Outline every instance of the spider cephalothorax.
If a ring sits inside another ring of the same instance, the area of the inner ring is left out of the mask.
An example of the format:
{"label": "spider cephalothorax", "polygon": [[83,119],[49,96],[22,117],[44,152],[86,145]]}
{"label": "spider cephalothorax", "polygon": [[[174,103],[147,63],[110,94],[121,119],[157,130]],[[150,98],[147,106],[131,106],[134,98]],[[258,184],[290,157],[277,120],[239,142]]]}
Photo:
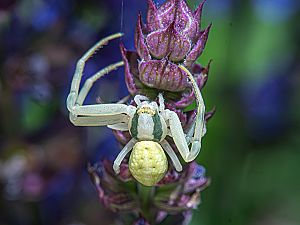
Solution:
{"label": "spider cephalothorax", "polygon": [[[152,102],[150,103],[146,101],[141,103],[140,107],[139,104],[137,109],[132,118],[130,118],[129,123],[129,131],[132,137],[140,141],[147,140],[161,141],[162,140],[166,137],[167,126],[158,109],[156,102]],[[138,95],[134,98],[140,97],[138,98],[142,98],[144,97]]]}
{"label": "spider cephalothorax", "polygon": [[[123,65],[123,62],[118,62],[107,67],[97,73],[86,81],[82,89],[79,92],[79,88],[85,63],[93,54],[97,50],[110,40],[120,37],[123,34],[116,34],[103,39],[90,49],[78,62],[75,73],[73,77],[71,88],[67,101],[67,106],[70,113],[70,119],[73,124],[77,126],[107,126],[112,129],[122,131],[129,131],[132,139],[126,144],[117,157],[114,162],[113,168],[116,173],[119,173],[121,162],[132,149],[134,149],[129,161],[129,168],[132,174],[137,180],[145,185],[151,186],[156,184],[164,175],[167,169],[167,160],[164,151],[168,154],[176,170],[181,172],[182,166],[171,146],[165,138],[168,136],[172,137],[177,148],[184,161],[189,162],[196,158],[201,148],[201,139],[205,132],[205,121],[204,123],[205,107],[201,94],[193,75],[183,66],[179,64],[179,68],[185,72],[189,79],[197,100],[197,113],[194,122],[189,131],[185,134],[177,114],[173,111],[165,108],[164,99],[161,93],[158,96],[158,103],[149,100],[146,96],[137,95],[133,98],[137,106],[123,104],[123,103],[83,105],[86,96],[95,81],[111,71]],[[191,148],[188,147],[191,143]]]}

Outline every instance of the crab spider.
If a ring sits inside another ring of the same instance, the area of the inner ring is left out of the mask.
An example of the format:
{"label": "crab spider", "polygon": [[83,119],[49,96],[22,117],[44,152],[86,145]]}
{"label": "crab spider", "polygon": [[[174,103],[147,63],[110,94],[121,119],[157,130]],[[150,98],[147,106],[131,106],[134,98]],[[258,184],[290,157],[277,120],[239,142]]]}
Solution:
{"label": "crab spider", "polygon": [[[184,161],[189,162],[195,159],[199,153],[201,148],[201,139],[205,132],[205,124],[204,120],[205,108],[201,93],[192,74],[183,66],[179,66],[187,74],[196,97],[197,107],[197,113],[195,122],[186,135],[184,132],[181,123],[176,113],[168,109],[165,109],[163,95],[159,93],[158,98],[159,105],[154,101],[150,101],[146,96],[136,95],[134,98],[137,107],[120,103],[88,105],[82,105],[93,83],[105,75],[123,65],[122,61],[111,65],[101,70],[87,80],[79,92],[79,88],[85,64],[86,61],[100,48],[111,40],[121,37],[122,33],[116,33],[101,40],[85,53],[78,62],[71,86],[70,92],[67,99],[67,107],[70,113],[70,121],[76,126],[106,126],[112,129],[130,132],[132,138],[121,151],[114,162],[113,168],[116,173],[119,173],[120,165],[125,156],[131,151],[138,142],[145,141],[158,142],[169,156],[176,170],[181,172],[182,166],[177,156],[170,145],[165,138],[168,136],[172,137],[177,148]],[[188,147],[191,143],[191,148]]]}

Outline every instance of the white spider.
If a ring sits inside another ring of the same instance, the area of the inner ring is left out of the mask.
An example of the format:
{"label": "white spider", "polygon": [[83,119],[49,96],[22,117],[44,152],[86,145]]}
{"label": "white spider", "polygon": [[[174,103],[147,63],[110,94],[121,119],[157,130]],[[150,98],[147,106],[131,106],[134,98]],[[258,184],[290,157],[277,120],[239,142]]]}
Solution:
{"label": "white spider", "polygon": [[[78,62],[71,86],[71,89],[67,99],[67,107],[70,113],[70,119],[73,124],[77,126],[107,126],[112,129],[130,132],[132,138],[121,151],[114,162],[113,168],[116,173],[119,173],[120,164],[125,157],[131,150],[138,141],[153,141],[159,143],[167,153],[171,159],[176,170],[181,172],[182,166],[171,146],[165,139],[167,135],[172,137],[177,148],[184,161],[189,162],[195,159],[200,151],[201,145],[201,139],[205,132],[205,124],[204,120],[205,108],[203,100],[199,89],[191,73],[184,66],[178,66],[187,73],[192,85],[197,101],[197,113],[195,122],[186,135],[182,128],[181,123],[176,113],[168,109],[165,109],[163,96],[159,93],[159,106],[154,102],[149,101],[147,97],[140,95],[134,97],[137,107],[120,103],[88,105],[83,105],[86,96],[95,81],[111,71],[123,65],[123,61],[111,65],[101,70],[87,80],[79,93],[79,88],[85,63],[95,52],[109,41],[123,36],[119,33],[110,36],[100,41],[89,50],[85,54]],[[191,149],[188,148],[191,142]]]}

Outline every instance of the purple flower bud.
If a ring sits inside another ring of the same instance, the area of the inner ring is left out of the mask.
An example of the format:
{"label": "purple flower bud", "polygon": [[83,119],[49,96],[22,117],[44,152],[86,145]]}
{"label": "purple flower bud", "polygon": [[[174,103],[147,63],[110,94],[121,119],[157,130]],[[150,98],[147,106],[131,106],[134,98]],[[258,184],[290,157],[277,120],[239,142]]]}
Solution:
{"label": "purple flower bud", "polygon": [[139,67],[139,77],[142,82],[146,85],[153,88],[160,86],[162,89],[175,92],[182,91],[188,86],[188,82],[186,73],[180,68],[175,64],[165,59],[160,60],[156,60],[144,61],[140,62]]}
{"label": "purple flower bud", "polygon": [[200,36],[197,42],[193,48],[186,57],[185,62],[184,64],[188,67],[192,66],[192,65],[195,61],[202,53],[206,44],[208,37],[209,32],[212,25],[211,23],[204,31]]}
{"label": "purple flower bud", "polygon": [[183,60],[191,48],[191,41],[184,35],[178,32],[175,28],[175,22],[172,22],[167,28],[155,31],[149,34],[146,39],[147,44],[149,48],[151,54],[154,58],[161,59],[167,57],[170,61],[177,62]]}
{"label": "purple flower bud", "polygon": [[148,0],[148,10],[146,24],[143,23],[139,14],[135,34],[135,45],[137,52],[135,53],[128,51],[121,45],[121,50],[125,67],[125,80],[129,91],[132,95],[141,94],[148,94],[156,90],[156,97],[159,90],[181,93],[181,95],[174,104],[176,108],[184,108],[196,100],[186,73],[179,68],[179,64],[183,65],[189,69],[193,74],[201,90],[206,83],[209,68],[203,68],[199,71],[194,71],[196,67],[200,67],[195,62],[202,53],[206,44],[211,26],[210,24],[205,30],[200,30],[201,16],[205,0],[200,4],[194,12],[188,7],[185,0],[168,0],[158,8],[152,0]]}
{"label": "purple flower bud", "polygon": [[99,169],[99,166],[94,166],[88,165],[88,171],[98,194],[98,196],[103,205],[114,212],[122,211],[135,211],[138,207],[138,203],[134,200],[132,195],[127,191],[125,187],[121,185],[121,179],[116,178],[112,173],[111,169],[113,165],[108,161],[104,161],[103,165]]}
{"label": "purple flower bud", "polygon": [[206,187],[208,185],[209,181],[207,177],[205,177],[205,168],[193,162],[190,167],[188,178],[184,185],[184,189],[183,192],[185,193],[189,193],[195,190],[195,189],[199,189],[199,191]]}
{"label": "purple flower bud", "polygon": [[[186,58],[186,65],[191,66],[196,59],[200,56],[205,46],[207,39],[210,26],[202,32],[200,29],[200,21],[204,2],[201,3],[194,13],[189,8],[184,0],[167,0],[158,10],[152,0],[148,0],[147,26],[144,26],[141,20],[141,16],[139,16],[135,35],[136,39],[136,44],[137,52],[142,60],[149,61],[149,51],[154,59],[162,59],[166,57],[173,62],[179,62]],[[190,48],[194,45],[193,49]]]}
{"label": "purple flower bud", "polygon": [[138,20],[135,33],[135,47],[137,50],[140,57],[145,60],[150,60],[151,58],[149,51],[145,42],[144,35],[142,29],[142,23],[141,16],[139,13]]}

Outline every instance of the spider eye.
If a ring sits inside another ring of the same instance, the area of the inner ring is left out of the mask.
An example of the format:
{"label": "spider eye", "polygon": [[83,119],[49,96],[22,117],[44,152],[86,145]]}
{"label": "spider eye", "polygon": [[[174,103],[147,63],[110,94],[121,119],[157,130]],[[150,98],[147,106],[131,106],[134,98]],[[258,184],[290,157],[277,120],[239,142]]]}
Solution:
{"label": "spider eye", "polygon": [[141,108],[137,110],[137,114],[140,115],[144,113],[149,114],[152,116],[154,116],[156,113],[156,111],[150,107],[148,106],[145,106],[141,107]]}

